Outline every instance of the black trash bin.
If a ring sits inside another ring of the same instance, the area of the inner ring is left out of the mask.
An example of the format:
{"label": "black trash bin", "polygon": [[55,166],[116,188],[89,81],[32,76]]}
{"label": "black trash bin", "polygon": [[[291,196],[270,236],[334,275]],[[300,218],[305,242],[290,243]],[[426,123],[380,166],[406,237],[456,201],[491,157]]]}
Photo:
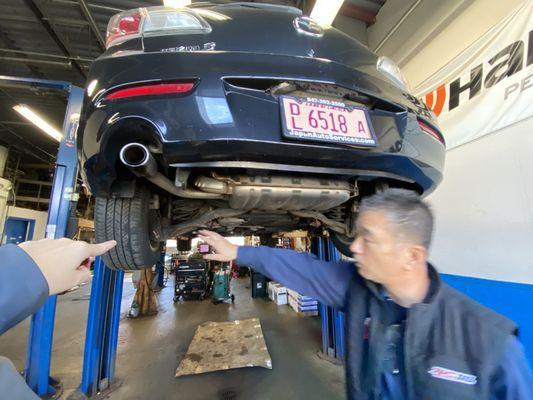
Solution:
{"label": "black trash bin", "polygon": [[251,271],[252,291],[252,298],[262,298],[267,297],[267,277],[253,270]]}

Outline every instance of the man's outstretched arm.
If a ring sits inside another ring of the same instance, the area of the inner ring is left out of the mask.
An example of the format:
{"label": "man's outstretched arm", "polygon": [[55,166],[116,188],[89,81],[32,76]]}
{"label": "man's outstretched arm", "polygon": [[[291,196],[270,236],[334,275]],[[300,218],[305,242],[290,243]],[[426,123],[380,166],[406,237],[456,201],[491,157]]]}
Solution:
{"label": "man's outstretched arm", "polygon": [[356,272],[354,264],[350,262],[344,262],[338,263],[321,261],[313,255],[306,253],[283,249],[277,249],[266,247],[237,246],[232,244],[220,235],[214,232],[202,230],[198,237],[206,242],[215,250],[216,254],[209,254],[204,258],[222,261],[231,261],[235,259],[239,265],[249,266],[261,273],[302,294],[316,298],[323,303],[340,309],[344,307],[348,290],[354,278]]}
{"label": "man's outstretched arm", "polygon": [[8,245],[0,247],[0,335],[7,330],[35,312],[44,302],[48,296],[60,293],[69,289],[78,284],[88,281],[91,277],[89,267],[91,259],[106,252],[117,244],[114,240],[99,244],[89,244],[64,238],[56,240],[48,239],[26,242],[19,245]]}

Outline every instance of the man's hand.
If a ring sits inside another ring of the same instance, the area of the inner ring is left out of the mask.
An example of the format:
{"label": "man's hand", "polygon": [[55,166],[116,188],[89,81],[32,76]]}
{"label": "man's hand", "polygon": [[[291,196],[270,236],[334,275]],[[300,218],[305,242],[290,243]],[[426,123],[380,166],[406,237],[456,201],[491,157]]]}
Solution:
{"label": "man's hand", "polygon": [[35,262],[43,274],[49,286],[49,294],[52,295],[63,292],[75,286],[88,281],[91,277],[90,270],[90,263],[95,257],[105,253],[111,249],[116,245],[116,241],[113,240],[98,244],[91,244],[81,241],[75,241],[65,238],[60,239],[45,239],[37,241],[32,241],[24,242],[19,245]]}
{"label": "man's hand", "polygon": [[221,261],[234,261],[237,257],[237,252],[238,246],[231,243],[226,239],[217,233],[211,231],[205,230],[200,230],[199,233],[198,238],[202,240],[211,246],[215,250],[215,254],[208,254],[204,255],[204,259],[210,260]]}

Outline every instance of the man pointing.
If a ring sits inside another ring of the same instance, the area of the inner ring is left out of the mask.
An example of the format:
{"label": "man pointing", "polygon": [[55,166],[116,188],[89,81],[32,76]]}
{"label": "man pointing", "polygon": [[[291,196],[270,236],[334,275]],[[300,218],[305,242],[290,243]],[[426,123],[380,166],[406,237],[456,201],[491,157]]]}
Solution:
{"label": "man pointing", "polygon": [[362,200],[357,221],[357,237],[350,247],[356,262],[324,262],[311,255],[290,250],[233,245],[217,233],[204,230],[198,236],[216,251],[204,258],[222,261],[236,260],[240,265],[247,265],[292,289],[345,312],[347,395],[349,399],[467,400],[498,399],[533,400],[533,379],[521,345],[516,336],[517,328],[513,322],[475,302],[442,282],[437,271],[427,260],[433,227],[433,216],[428,206],[413,192],[399,189],[390,189]]}

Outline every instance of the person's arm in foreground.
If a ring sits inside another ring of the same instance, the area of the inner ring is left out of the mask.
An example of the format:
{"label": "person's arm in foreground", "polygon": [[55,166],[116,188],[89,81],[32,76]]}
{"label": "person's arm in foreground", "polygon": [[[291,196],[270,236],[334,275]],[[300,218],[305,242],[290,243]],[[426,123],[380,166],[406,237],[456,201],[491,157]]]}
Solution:
{"label": "person's arm in foreground", "polygon": [[205,255],[204,258],[221,261],[231,261],[235,259],[239,265],[249,266],[259,272],[304,295],[313,297],[325,304],[338,308],[343,308],[349,287],[355,274],[355,265],[351,262],[342,262],[338,263],[322,261],[309,253],[266,247],[237,246],[231,243],[217,233],[205,230],[201,230],[198,237],[210,245],[217,253]]}
{"label": "person's arm in foreground", "polygon": [[25,242],[18,245],[8,245],[0,247],[0,335],[7,330],[35,312],[45,301],[48,296],[60,293],[89,280],[91,276],[89,266],[92,258],[108,251],[116,245],[115,240],[99,244],[90,244],[65,238],[56,240],[50,239]]}
{"label": "person's arm in foreground", "polygon": [[512,335],[508,339],[502,360],[498,369],[497,373],[493,378],[491,384],[491,400],[518,400],[533,399],[533,373],[528,364],[525,356],[524,349],[522,345],[516,336]]}

